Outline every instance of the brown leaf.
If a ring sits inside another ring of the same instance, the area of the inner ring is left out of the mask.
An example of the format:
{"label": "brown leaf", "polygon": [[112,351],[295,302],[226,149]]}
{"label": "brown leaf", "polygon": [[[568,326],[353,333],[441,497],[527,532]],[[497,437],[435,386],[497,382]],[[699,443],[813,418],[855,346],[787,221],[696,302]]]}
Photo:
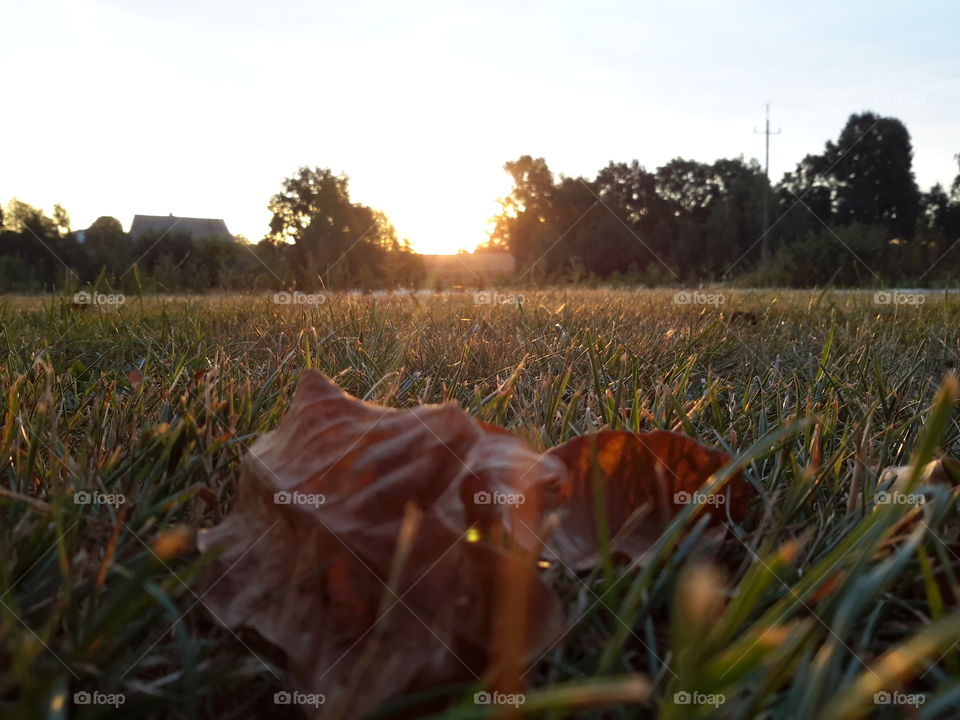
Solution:
{"label": "brown leaf", "polygon": [[[541,582],[534,571],[541,515],[554,504],[566,470],[556,457],[538,455],[515,436],[483,428],[454,405],[423,406],[410,410],[386,410],[348,396],[321,374],[307,370],[302,376],[291,407],[276,430],[259,437],[243,461],[237,503],[224,523],[201,534],[199,548],[221,550],[205,602],[228,627],[249,626],[286,652],[299,688],[325,694],[328,704],[341,703],[350,717],[358,715],[401,693],[449,681],[475,679],[496,656],[512,653],[530,659],[549,645],[560,632],[562,616],[557,598]],[[418,511],[417,531],[398,543],[410,506]],[[514,504],[483,503],[484,498],[523,498]],[[376,672],[361,672],[375,658]],[[395,564],[399,555],[406,559],[398,571]]]}
{"label": "brown leaf", "polygon": [[[727,508],[732,519],[739,522],[745,518],[752,490],[739,471],[716,497],[698,493],[708,478],[733,460],[727,453],[704,447],[689,437],[666,431],[654,431],[640,434],[624,431],[607,431],[575,438],[550,450],[547,454],[561,459],[570,471],[566,516],[548,543],[548,549],[563,563],[578,570],[594,566],[600,557],[595,490],[602,490],[609,539],[618,541],[611,548],[617,557],[633,560],[652,547],[671,518],[685,506],[685,501],[703,501],[716,522],[726,519]],[[645,507],[652,519],[644,518],[626,528],[626,537],[616,537],[638,509]]]}
{"label": "brown leaf", "polygon": [[[326,695],[325,711],[354,718],[396,696],[443,683],[479,679],[500,690],[519,691],[523,669],[559,636],[563,619],[558,599],[536,574],[536,560],[544,551],[541,539],[562,518],[549,546],[568,566],[589,567],[598,557],[593,477],[601,478],[610,533],[615,536],[638,508],[660,509],[662,518],[640,522],[615,549],[633,558],[650,547],[681,503],[673,493],[696,493],[708,477],[732,459],[673,432],[604,432],[572,440],[541,455],[503,428],[475,421],[455,405],[423,406],[408,410],[386,409],[352,398],[318,372],[303,372],[290,409],[275,430],[260,436],[242,462],[237,502],[223,524],[200,533],[199,549],[220,551],[203,602],[229,627],[249,626],[286,652],[297,689]],[[745,516],[749,490],[738,473],[726,490],[732,518]]]}

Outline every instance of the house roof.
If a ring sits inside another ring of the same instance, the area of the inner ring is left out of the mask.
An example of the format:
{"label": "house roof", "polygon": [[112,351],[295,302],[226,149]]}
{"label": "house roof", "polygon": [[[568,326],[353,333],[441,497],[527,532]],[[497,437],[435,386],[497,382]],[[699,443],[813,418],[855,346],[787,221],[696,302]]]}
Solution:
{"label": "house roof", "polygon": [[172,216],[135,215],[130,228],[130,234],[134,237],[153,235],[160,236],[173,233],[189,235],[193,240],[215,237],[231,237],[224,220],[218,219],[180,217]]}

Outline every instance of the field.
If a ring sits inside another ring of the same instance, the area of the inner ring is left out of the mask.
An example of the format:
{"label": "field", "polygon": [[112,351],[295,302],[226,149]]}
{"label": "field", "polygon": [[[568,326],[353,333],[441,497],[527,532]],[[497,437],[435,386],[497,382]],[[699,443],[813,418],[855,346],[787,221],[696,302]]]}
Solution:
{"label": "field", "polygon": [[[74,309],[66,298],[5,298],[0,305],[5,350],[1,367],[4,409],[0,527],[0,711],[2,717],[301,717],[297,709],[272,704],[282,685],[284,656],[252,632],[230,633],[219,625],[190,588],[210,560],[193,550],[192,529],[216,525],[232,504],[239,460],[257,435],[278,425],[301,369],[318,368],[358,397],[397,408],[453,400],[479,419],[504,426],[540,450],[600,428],[679,430],[742,459],[747,479],[760,493],[748,521],[721,540],[703,533],[703,524],[689,523],[685,538],[658,546],[643,565],[577,575],[552,568],[571,625],[568,635],[537,665],[521,712],[531,717],[701,717],[750,718],[957,717],[960,694],[959,538],[955,495],[943,486],[929,488],[922,508],[874,503],[879,469],[960,452],[960,433],[951,406],[960,331],[960,297],[930,293],[922,303],[876,304],[873,292],[723,291],[722,304],[676,304],[673,290],[524,291],[524,302],[475,304],[473,294],[373,297],[334,294],[313,305],[276,305],[269,296],[129,297],[117,312]],[[713,558],[725,574],[726,608],[703,618],[698,632],[682,632],[677,615],[698,599],[682,577],[693,558]],[[472,703],[475,686],[465,684],[402,699],[376,716],[400,717],[440,694],[455,701],[439,718],[492,718],[498,708]],[[635,672],[650,681],[649,698],[640,705],[611,702]],[[130,498],[120,509],[75,502],[75,492],[98,492]],[[124,693],[119,707],[73,704],[75,692]],[[677,705],[678,691],[723,695],[722,704]]]}

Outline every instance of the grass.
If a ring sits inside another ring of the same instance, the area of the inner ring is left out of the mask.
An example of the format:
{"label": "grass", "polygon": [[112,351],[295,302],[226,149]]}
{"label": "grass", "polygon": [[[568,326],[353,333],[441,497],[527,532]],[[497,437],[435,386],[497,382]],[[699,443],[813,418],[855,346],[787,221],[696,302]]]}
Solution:
{"label": "grass", "polygon": [[[475,306],[470,295],[374,298],[342,295],[310,308],[275,306],[271,297],[130,298],[120,312],[76,312],[60,298],[7,298],[0,305],[5,350],[0,368],[4,393],[0,498],[0,715],[7,717],[279,717],[271,696],[281,688],[283,656],[248,632],[235,636],[219,627],[189,588],[209,559],[190,551],[187,529],[218,523],[231,504],[238,461],[253,438],[277,425],[303,367],[319,368],[352,394],[399,408],[452,399],[479,419],[504,425],[542,449],[601,427],[680,430],[734,454],[761,496],[748,522],[718,542],[689,511],[676,518],[644,566],[576,577],[556,567],[548,570],[566,605],[572,630],[535,668],[523,713],[535,717],[901,718],[903,708],[873,703],[878,690],[925,695],[916,717],[952,717],[960,697],[960,614],[955,610],[960,564],[956,495],[933,487],[923,508],[873,504],[878,469],[959,451],[951,382],[938,389],[957,361],[960,313],[955,295],[930,296],[921,306],[877,306],[870,293],[728,291],[722,306],[675,306],[671,291],[528,291],[524,306]],[[472,704],[473,687],[438,688],[454,702],[441,718],[491,718],[494,708]],[[124,693],[120,707],[72,704],[74,692]],[[121,507],[75,503],[74,492],[125,494]],[[422,697],[410,697],[379,711],[381,719],[416,710]],[[675,705],[684,692],[724,697],[721,705]],[[649,682],[649,700],[643,706],[615,701],[647,689],[637,672]],[[718,570],[726,576],[723,598],[710,593]]]}

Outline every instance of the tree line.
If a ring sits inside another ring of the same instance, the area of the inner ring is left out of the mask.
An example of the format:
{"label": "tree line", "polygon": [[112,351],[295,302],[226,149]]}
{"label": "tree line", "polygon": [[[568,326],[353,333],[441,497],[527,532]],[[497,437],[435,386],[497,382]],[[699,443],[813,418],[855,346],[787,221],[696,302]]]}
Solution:
{"label": "tree line", "polygon": [[[514,184],[511,193],[503,200],[486,248],[509,250],[516,258],[519,276],[548,281],[581,281],[586,278],[619,279],[650,284],[723,281],[795,286],[895,283],[947,283],[956,277],[960,253],[949,253],[960,236],[960,174],[948,190],[937,184],[927,192],[919,191],[912,168],[912,145],[907,129],[900,120],[868,112],[851,115],[836,141],[827,142],[822,153],[809,155],[772,188],[758,162],[723,158],[711,164],[677,158],[651,172],[637,161],[607,164],[594,179],[554,176],[544,159],[523,156],[504,165]],[[768,205],[769,227],[763,225],[765,201]]]}
{"label": "tree line", "polygon": [[244,238],[194,238],[182,232],[150,233],[135,237],[124,232],[120,221],[103,215],[81,234],[71,231],[69,214],[57,204],[51,219],[41,210],[14,199],[0,213],[0,292],[28,292],[93,284],[125,291],[198,292],[214,288],[227,290],[296,289],[311,291],[348,288],[415,287],[424,283],[425,269],[421,257],[413,252],[408,241],[399,239],[396,230],[383,213],[350,200],[348,178],[324,168],[304,168],[282,182],[281,191],[271,198],[268,206],[273,214],[269,233],[258,243],[252,244]]}
{"label": "tree line", "polygon": [[[898,119],[867,112],[851,115],[836,141],[828,141],[821,153],[809,155],[772,187],[758,163],[737,158],[705,163],[678,158],[652,171],[635,161],[610,163],[593,178],[555,176],[544,159],[523,156],[504,165],[513,185],[493,223],[488,242],[477,251],[509,251],[516,260],[515,284],[618,281],[651,285],[725,281],[782,286],[908,284],[942,285],[955,280],[960,254],[951,250],[960,238],[960,174],[949,189],[938,185],[921,193],[912,170],[913,147],[907,129]],[[208,289],[324,289],[420,286],[428,281],[428,269],[383,213],[351,200],[348,177],[325,168],[302,168],[285,180],[267,205],[272,214],[269,233],[255,245],[242,238],[195,238],[179,233],[130,237],[114,217],[101,217],[80,235],[71,231],[68,212],[57,204],[52,215],[14,199],[0,214],[0,291],[32,291],[95,283],[127,291],[202,291]]]}

